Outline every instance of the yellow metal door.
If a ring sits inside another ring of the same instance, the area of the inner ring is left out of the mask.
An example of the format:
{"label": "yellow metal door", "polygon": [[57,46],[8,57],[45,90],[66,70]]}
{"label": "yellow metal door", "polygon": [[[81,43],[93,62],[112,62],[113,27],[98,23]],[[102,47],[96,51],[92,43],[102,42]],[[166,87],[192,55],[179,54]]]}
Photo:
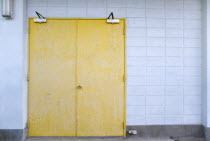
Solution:
{"label": "yellow metal door", "polygon": [[30,18],[29,53],[29,136],[124,136],[125,106],[125,92],[124,75],[125,71],[124,52],[124,20],[120,20],[120,24],[107,24],[106,20],[86,19],[48,19],[47,23],[41,24],[35,23]]}
{"label": "yellow metal door", "polygon": [[29,48],[29,61],[30,59],[29,72],[30,75],[29,80],[29,108],[28,112],[29,118],[29,136],[76,136],[76,130],[75,93],[75,70],[76,54],[75,56],[76,48],[76,20],[49,20],[45,23],[41,24],[33,22],[33,19],[30,19],[30,23]]}
{"label": "yellow metal door", "polygon": [[124,51],[124,20],[120,20],[120,24],[107,24],[105,20],[78,20],[77,57],[77,85],[82,87],[77,89],[77,136],[123,136],[124,134],[125,95],[125,91],[124,76],[125,72]]}

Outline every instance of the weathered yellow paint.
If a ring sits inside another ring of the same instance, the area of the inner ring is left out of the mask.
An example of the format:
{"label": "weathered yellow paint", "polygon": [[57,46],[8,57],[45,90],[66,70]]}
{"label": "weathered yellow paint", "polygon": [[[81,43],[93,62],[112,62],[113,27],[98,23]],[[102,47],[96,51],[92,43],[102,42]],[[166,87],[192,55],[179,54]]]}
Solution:
{"label": "weathered yellow paint", "polygon": [[105,20],[78,20],[78,29],[77,48],[78,52],[77,59],[77,84],[83,86],[83,89],[78,89],[77,101],[77,124],[77,136],[123,136],[124,110],[124,74],[124,36],[123,31],[124,25],[124,21],[121,20],[120,24],[107,24]]}
{"label": "weathered yellow paint", "polygon": [[45,24],[38,24],[33,22],[33,20],[30,20],[30,52],[29,50],[30,58],[30,64],[29,99],[29,136],[75,136],[76,123],[75,112],[75,77],[76,45],[76,20],[66,20],[61,22],[60,20],[50,20]]}
{"label": "weathered yellow paint", "polygon": [[[125,68],[125,52],[124,31],[125,23],[123,19],[119,24],[107,24],[105,19],[48,19],[46,24],[33,23],[33,19],[29,19],[30,30],[29,41],[29,75],[30,79],[29,84],[29,136],[125,136],[125,84],[124,80]],[[78,85],[82,85],[82,88],[77,88]]]}

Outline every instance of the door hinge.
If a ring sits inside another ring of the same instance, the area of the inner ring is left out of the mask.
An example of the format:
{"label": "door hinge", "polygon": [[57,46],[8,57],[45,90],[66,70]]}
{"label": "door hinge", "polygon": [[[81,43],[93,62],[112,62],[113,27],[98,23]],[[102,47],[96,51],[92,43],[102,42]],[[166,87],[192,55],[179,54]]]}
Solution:
{"label": "door hinge", "polygon": [[27,81],[31,80],[29,78],[29,73],[27,76]]}
{"label": "door hinge", "polygon": [[28,127],[29,129],[30,127],[30,123],[29,121],[27,125]]}
{"label": "door hinge", "polygon": [[124,83],[126,80],[126,75],[124,73],[123,78]]}

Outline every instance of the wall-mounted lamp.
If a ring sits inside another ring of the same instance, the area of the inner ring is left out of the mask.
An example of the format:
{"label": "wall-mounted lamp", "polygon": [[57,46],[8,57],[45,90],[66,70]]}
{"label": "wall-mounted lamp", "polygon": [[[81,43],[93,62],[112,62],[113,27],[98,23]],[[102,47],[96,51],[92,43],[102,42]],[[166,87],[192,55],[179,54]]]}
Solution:
{"label": "wall-mounted lamp", "polygon": [[2,0],[2,15],[3,17],[12,18],[13,12],[13,0]]}

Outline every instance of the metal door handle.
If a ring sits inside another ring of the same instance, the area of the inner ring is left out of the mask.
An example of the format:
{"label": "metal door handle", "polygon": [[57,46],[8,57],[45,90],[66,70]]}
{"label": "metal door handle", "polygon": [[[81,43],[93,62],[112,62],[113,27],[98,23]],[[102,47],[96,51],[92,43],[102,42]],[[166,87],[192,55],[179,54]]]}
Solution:
{"label": "metal door handle", "polygon": [[81,89],[83,87],[80,85],[78,85],[77,88]]}

